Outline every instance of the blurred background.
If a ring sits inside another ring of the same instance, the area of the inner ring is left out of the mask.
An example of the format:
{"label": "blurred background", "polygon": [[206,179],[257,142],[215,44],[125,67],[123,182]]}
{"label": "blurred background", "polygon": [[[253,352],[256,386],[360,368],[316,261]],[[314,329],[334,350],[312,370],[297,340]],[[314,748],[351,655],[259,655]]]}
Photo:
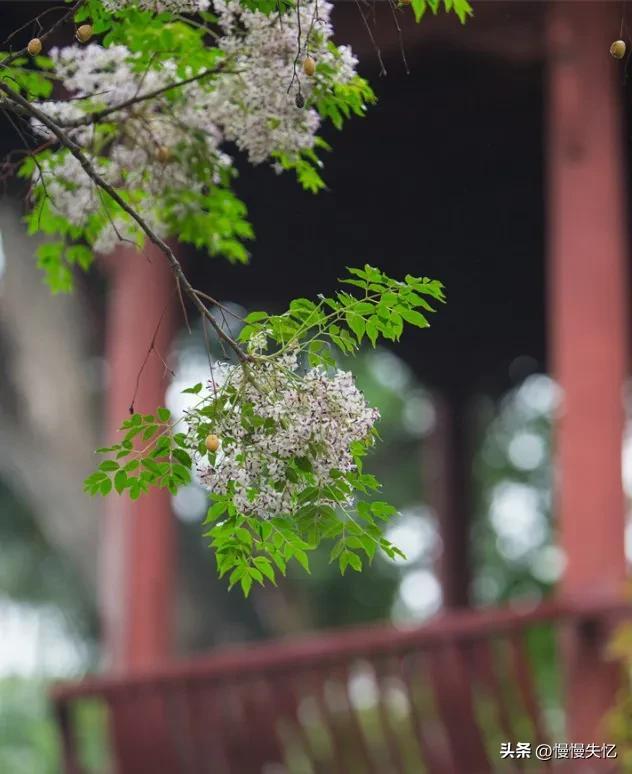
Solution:
{"label": "blurred background", "polygon": [[[441,279],[449,300],[438,312],[429,331],[406,333],[400,346],[366,351],[351,365],[370,403],[380,408],[382,441],[368,463],[398,511],[386,534],[408,557],[394,561],[381,554],[365,572],[341,577],[325,549],[313,559],[311,575],[292,570],[278,588],[255,589],[248,600],[216,579],[215,563],[202,535],[206,495],[194,484],[140,516],[82,494],[82,480],[95,463],[93,451],[125,416],[138,371],[166,297],[159,282],[140,295],[125,294],[135,281],[101,258],[91,274],[78,277],[74,295],[51,298],[33,262],[35,240],[23,232],[24,190],[8,180],[0,212],[0,770],[18,774],[59,772],[59,744],[46,696],[49,683],[103,669],[153,665],[167,657],[205,653],[216,647],[371,622],[387,622],[400,629],[421,623],[441,610],[506,605],[535,606],[551,594],[564,574],[574,536],[560,539],[554,504],[560,469],[551,450],[556,418],[570,416],[563,397],[579,380],[584,402],[575,439],[584,437],[591,453],[614,468],[613,479],[592,481],[617,502],[617,490],[632,495],[632,426],[617,424],[625,382],[615,380],[627,358],[627,143],[625,65],[608,59],[608,45],[620,32],[621,4],[567,3],[560,19],[551,19],[550,3],[475,2],[475,16],[463,29],[454,18],[430,17],[418,26],[402,21],[405,57],[387,3],[375,6],[377,38],[388,74],[380,78],[376,53],[353,3],[339,3],[333,16],[338,41],[351,43],[380,100],[364,120],[352,119],[342,132],[324,131],[333,148],[325,160],[326,191],[316,197],[301,191],[292,178],[242,164],[236,188],[247,204],[256,234],[250,267],[231,266],[184,248],[179,250],[195,285],[242,311],[283,309],[290,298],[331,292],[344,267],[372,263],[396,277],[409,273]],[[162,333],[170,375],[155,357],[141,376],[139,410],[158,392],[175,414],[186,406],[180,390],[208,377],[205,333],[194,323],[189,334],[176,302]],[[616,542],[611,565],[617,578],[632,555],[632,531],[624,527],[623,495],[613,512],[587,514],[615,536],[603,551],[582,534],[600,562]],[[41,10],[42,2],[2,2],[4,29],[15,29]],[[102,716],[87,710],[88,758],[102,760]],[[579,61],[559,64],[546,45],[561,24],[561,41]],[[126,335],[116,321],[122,304],[139,326]],[[8,122],[2,120],[3,151],[20,146]],[[575,224],[579,252],[563,240]],[[585,386],[582,359],[587,373],[604,381]],[[141,519],[131,538],[123,521]],[[604,419],[591,437],[590,414]],[[589,571],[572,576],[590,586]],[[604,248],[580,253],[582,242]],[[223,356],[216,341],[210,342],[214,358]],[[602,395],[606,414],[590,398]],[[600,432],[609,432],[608,448],[602,448]],[[604,304],[620,316],[600,315]],[[586,325],[602,338],[592,342]]]}

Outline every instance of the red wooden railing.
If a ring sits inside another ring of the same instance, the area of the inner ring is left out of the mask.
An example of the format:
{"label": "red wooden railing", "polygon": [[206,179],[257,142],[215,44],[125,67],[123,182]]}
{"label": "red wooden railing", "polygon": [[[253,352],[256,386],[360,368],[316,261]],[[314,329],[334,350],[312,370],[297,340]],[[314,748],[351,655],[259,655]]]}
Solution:
{"label": "red wooden railing", "polygon": [[[476,774],[495,771],[548,770],[555,764],[500,759],[500,742],[529,742],[533,744],[563,740],[563,731],[550,722],[561,715],[563,688],[550,680],[562,672],[563,630],[581,631],[603,650],[614,619],[628,610],[621,604],[570,606],[548,603],[530,611],[496,610],[444,614],[416,629],[402,630],[384,627],[357,629],[280,643],[242,647],[125,678],[93,678],[54,689],[53,698],[62,734],[66,774],[82,774],[74,712],[83,700],[96,698],[106,705],[114,770],[120,774],[249,774],[291,772],[366,774]],[[604,761],[593,771],[616,770]],[[581,742],[605,740],[595,728],[595,738]]]}

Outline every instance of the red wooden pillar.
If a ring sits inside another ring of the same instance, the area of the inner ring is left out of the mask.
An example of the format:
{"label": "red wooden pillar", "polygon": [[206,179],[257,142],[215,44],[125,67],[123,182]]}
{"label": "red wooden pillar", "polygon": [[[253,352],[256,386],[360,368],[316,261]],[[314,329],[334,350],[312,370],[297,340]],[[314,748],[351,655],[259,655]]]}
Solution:
{"label": "red wooden pillar", "polygon": [[[175,538],[169,495],[161,491],[148,493],[133,503],[127,496],[110,495],[106,501],[100,574],[101,605],[108,668],[127,671],[156,664],[168,657],[171,649],[173,576],[174,572]],[[107,387],[106,428],[110,439],[120,438],[117,429],[128,415],[140,370],[145,360],[135,401],[135,411],[152,414],[157,406],[163,405],[168,376],[160,356],[167,357],[173,335],[175,300],[173,278],[164,258],[156,248],[149,244],[141,254],[128,247],[120,247],[108,259],[110,282],[107,307],[106,352],[108,376]],[[156,352],[147,353],[160,321],[155,343]]]}
{"label": "red wooden pillar", "polygon": [[[624,538],[624,501],[621,476],[621,454],[624,419],[623,386],[627,362],[627,278],[626,199],[623,180],[625,163],[620,89],[623,79],[623,65],[608,56],[609,44],[620,34],[621,6],[614,3],[559,2],[549,8],[548,111],[548,179],[549,329],[553,375],[562,388],[562,402],[556,428],[556,510],[561,544],[567,555],[567,567],[560,591],[565,598],[580,601],[590,596],[620,595],[625,575]],[[569,735],[574,741],[595,740],[599,718],[612,700],[613,672],[601,663],[595,641],[576,632],[566,645]]]}
{"label": "red wooden pillar", "polygon": [[443,606],[447,608],[467,607],[470,601],[471,561],[470,555],[472,506],[471,497],[471,452],[466,421],[465,403],[463,398],[451,398],[436,394],[433,398],[435,413],[435,424],[431,436],[426,443],[427,459],[424,464],[429,503],[436,514],[441,541],[441,552],[438,559],[437,570],[442,589]]}

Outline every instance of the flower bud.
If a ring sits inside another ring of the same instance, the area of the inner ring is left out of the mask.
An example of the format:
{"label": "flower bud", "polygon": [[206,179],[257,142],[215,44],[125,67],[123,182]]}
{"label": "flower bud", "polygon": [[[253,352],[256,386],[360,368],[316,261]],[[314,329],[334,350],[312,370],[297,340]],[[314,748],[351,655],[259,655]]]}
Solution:
{"label": "flower bud", "polygon": [[303,63],[303,69],[305,74],[310,77],[314,75],[316,67],[316,62],[311,56],[307,56]]}

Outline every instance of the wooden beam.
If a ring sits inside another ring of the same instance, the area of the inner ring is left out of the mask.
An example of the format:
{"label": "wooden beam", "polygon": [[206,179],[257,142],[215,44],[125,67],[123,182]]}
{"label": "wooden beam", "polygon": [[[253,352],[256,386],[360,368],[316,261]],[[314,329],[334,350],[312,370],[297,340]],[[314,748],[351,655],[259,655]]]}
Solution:
{"label": "wooden beam", "polygon": [[[164,491],[154,491],[133,502],[124,496],[111,495],[106,502],[100,574],[101,605],[107,661],[110,668],[121,672],[158,665],[171,654],[175,535],[169,495]],[[107,366],[106,428],[109,439],[120,438],[116,430],[127,416],[138,383],[134,409],[142,413],[153,413],[157,406],[163,405],[168,376],[162,359],[167,357],[173,336],[176,299],[173,278],[162,255],[153,246],[147,245],[143,255],[127,247],[118,248],[108,259],[110,283],[107,305],[106,352]],[[147,353],[155,335],[155,351]]]}
{"label": "wooden beam", "polygon": [[[555,506],[561,543],[568,561],[560,592],[568,600],[621,595],[626,572],[624,549],[624,500],[621,475],[622,436],[624,424],[623,387],[627,369],[628,336],[626,199],[623,182],[625,165],[620,87],[623,82],[623,64],[609,58],[609,45],[619,34],[622,7],[613,3],[582,3],[559,2],[550,7],[548,23],[548,187],[549,325],[552,371],[563,392],[555,433]],[[613,673],[601,663],[594,639],[576,631],[567,643],[569,733],[571,741],[594,740],[599,720],[612,697]]]}

